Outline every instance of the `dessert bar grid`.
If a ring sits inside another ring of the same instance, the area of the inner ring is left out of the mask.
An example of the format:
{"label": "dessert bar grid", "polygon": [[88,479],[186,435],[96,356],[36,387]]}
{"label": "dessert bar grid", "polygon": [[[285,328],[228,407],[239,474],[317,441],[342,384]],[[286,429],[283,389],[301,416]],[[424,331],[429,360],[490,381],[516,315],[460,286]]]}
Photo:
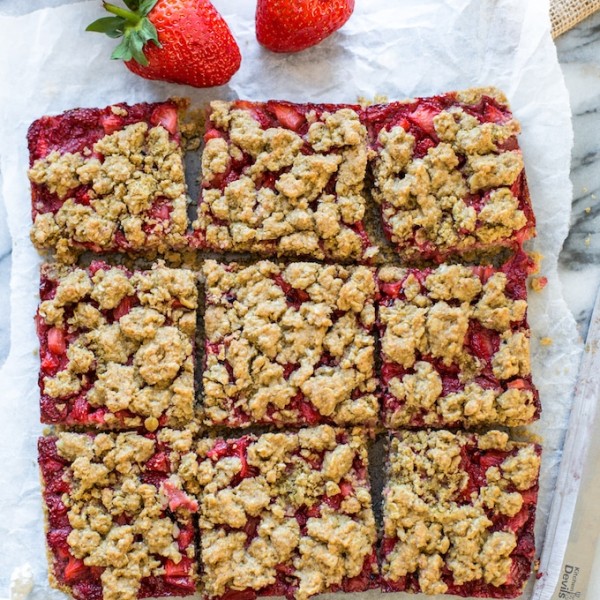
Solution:
{"label": "dessert bar grid", "polygon": [[[206,116],[197,218],[190,224],[177,102],[75,110],[36,121],[28,132],[34,246],[55,252],[57,261],[74,264],[82,252],[126,254],[151,260],[183,251],[203,257],[204,306],[198,306],[197,271],[158,264],[143,272],[94,260],[88,268],[55,264],[43,265],[36,325],[40,342],[41,421],[60,426],[38,444],[46,517],[51,583],[79,600],[190,595],[198,585],[206,597],[240,600],[275,594],[302,600],[325,591],[406,591],[510,598],[520,593],[530,573],[535,552],[533,536],[540,446],[512,441],[501,431],[478,434],[457,430],[491,425],[520,426],[539,418],[540,402],[530,374],[526,281],[534,266],[521,246],[536,230],[517,136],[520,130],[503,94],[495,88],[484,88],[371,106],[248,101],[212,102]],[[380,544],[372,510],[367,448],[379,422],[390,431]],[[500,266],[467,266],[502,252],[511,256]],[[288,429],[240,436],[232,431],[258,425]],[[373,202],[380,207],[379,230],[371,221]],[[200,407],[195,405],[194,379],[202,382]],[[230,262],[231,252],[242,253],[246,262]],[[204,326],[199,336],[195,330],[199,315]]]}

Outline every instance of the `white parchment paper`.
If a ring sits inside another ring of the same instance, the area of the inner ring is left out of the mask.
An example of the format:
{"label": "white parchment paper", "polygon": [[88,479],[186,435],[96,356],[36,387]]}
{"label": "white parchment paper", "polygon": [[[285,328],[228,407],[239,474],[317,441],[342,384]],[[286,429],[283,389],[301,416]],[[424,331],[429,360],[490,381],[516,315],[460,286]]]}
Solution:
{"label": "white parchment paper", "polygon": [[[120,101],[145,101],[187,94],[195,101],[239,97],[254,99],[283,98],[295,101],[353,101],[359,96],[387,95],[391,99],[435,93],[478,85],[496,85],[506,92],[523,127],[521,142],[538,225],[535,249],[544,254],[543,273],[550,281],[543,292],[530,294],[534,379],[541,392],[544,418],[532,429],[544,436],[544,455],[537,532],[539,550],[542,544],[562,446],[581,347],[573,318],[561,297],[556,266],[558,253],[568,230],[571,195],[569,169],[572,134],[568,96],[551,39],[547,0],[358,0],[355,13],[344,29],[317,47],[296,55],[274,55],[260,48],[254,38],[254,1],[218,0],[214,2],[230,24],[243,53],[242,67],[228,86],[204,91],[141,80],[128,72],[123,65],[107,59],[115,42],[82,30],[101,13],[98,1],[39,11],[22,17],[0,17],[0,142],[1,194],[6,204],[13,243],[13,269],[11,281],[11,353],[0,374],[0,596],[7,593],[12,569],[25,563],[32,564],[35,582],[32,599],[61,598],[63,594],[48,589],[40,496],[36,459],[36,438],[40,434],[37,377],[39,364],[33,318],[36,309],[39,259],[29,241],[30,203],[27,170],[26,130],[31,121],[44,114],[55,113],[77,106],[101,106]],[[539,345],[540,338],[552,338],[552,345]]]}

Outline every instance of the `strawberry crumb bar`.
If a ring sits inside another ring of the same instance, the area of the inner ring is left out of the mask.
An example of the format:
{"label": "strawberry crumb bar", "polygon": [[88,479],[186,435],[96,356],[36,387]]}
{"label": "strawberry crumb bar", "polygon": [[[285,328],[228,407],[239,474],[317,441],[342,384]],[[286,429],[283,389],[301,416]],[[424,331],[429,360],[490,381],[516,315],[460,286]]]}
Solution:
{"label": "strawberry crumb bar", "polygon": [[531,572],[535,551],[534,528],[541,448],[536,444],[509,441],[507,433],[492,431],[482,435],[460,433],[419,431],[394,434],[390,440],[388,481],[384,491],[384,536],[381,544],[383,589],[387,591],[405,591],[432,594],[451,594],[467,597],[514,598],[520,595]]}
{"label": "strawberry crumb bar", "polygon": [[304,600],[310,596],[328,591],[363,591],[377,585],[377,562],[374,547],[377,538],[369,488],[366,439],[359,429],[343,430],[323,425],[290,433],[272,433],[229,440],[205,440],[199,444],[198,492],[202,574],[205,594],[210,598],[241,598],[249,600],[258,596],[284,596]]}
{"label": "strawberry crumb bar", "polygon": [[60,260],[72,262],[81,251],[142,253],[151,250],[165,251],[171,248],[184,245],[187,226],[187,200],[176,105],[172,102],[150,104],[118,104],[101,109],[74,109],[57,116],[40,118],[30,126],[28,134],[33,227],[30,238],[38,249],[54,249]]}
{"label": "strawberry crumb bar", "polygon": [[133,428],[143,426],[152,432],[160,425],[184,425],[193,417],[194,393],[193,354],[197,300],[196,276],[191,271],[167,268],[158,263],[151,270],[131,272],[122,267],[114,267],[96,260],[86,269],[47,264],[41,268],[40,304],[36,318],[40,349],[41,422],[113,428]]}
{"label": "strawberry crumb bar", "polygon": [[504,95],[494,87],[449,93],[439,96],[368,107],[366,113],[375,157],[372,163],[374,178],[373,196],[380,205],[386,233],[401,255],[408,260],[434,260],[440,263],[449,256],[478,252],[492,253],[502,247],[514,247],[533,236],[535,223],[523,167],[523,160],[516,136],[520,130],[518,122],[513,118]]}
{"label": "strawberry crumb bar", "polygon": [[211,105],[202,159],[203,189],[195,229],[196,244],[218,251],[256,252],[265,255],[307,256],[320,259],[364,261],[372,257],[378,251],[372,245],[364,229],[365,200],[363,190],[367,161],[367,132],[359,117],[360,107],[348,105],[293,104],[288,102],[257,103],[244,101],[227,102],[215,101]]}
{"label": "strawberry crumb bar", "polygon": [[79,600],[133,600],[137,598],[163,596],[186,596],[194,593],[196,576],[195,531],[191,515],[199,510],[197,501],[183,490],[183,473],[187,478],[190,464],[196,464],[191,432],[162,429],[153,434],[140,435],[132,432],[91,434],[65,432],[40,438],[38,444],[38,460],[41,472],[47,528],[46,532],[51,584]]}
{"label": "strawberry crumb bar", "polygon": [[324,422],[336,424],[372,425],[376,421],[378,410],[374,372],[374,337],[372,331],[375,320],[374,300],[376,291],[375,275],[372,269],[362,266],[349,267],[302,262],[280,265],[265,260],[246,267],[237,263],[223,264],[210,260],[203,267],[206,284],[204,395],[204,411],[206,424],[244,427],[258,423],[281,425],[310,425]]}
{"label": "strawberry crumb bar", "polygon": [[424,269],[385,267],[379,270],[380,301],[379,314],[382,360],[383,420],[387,427],[457,426],[470,427],[493,424],[500,424],[513,427],[529,423],[539,416],[540,408],[538,394],[532,382],[530,370],[530,333],[526,318],[526,277],[533,263],[525,253],[519,253],[498,269],[490,266],[478,267],[445,264],[437,267]]}

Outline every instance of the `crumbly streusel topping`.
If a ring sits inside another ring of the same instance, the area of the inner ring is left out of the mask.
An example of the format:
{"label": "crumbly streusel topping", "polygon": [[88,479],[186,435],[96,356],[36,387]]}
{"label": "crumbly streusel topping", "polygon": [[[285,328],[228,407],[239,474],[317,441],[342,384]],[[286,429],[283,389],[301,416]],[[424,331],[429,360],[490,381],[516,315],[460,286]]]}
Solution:
{"label": "crumbly streusel topping", "polygon": [[[54,297],[39,304],[39,317],[48,328],[48,338],[56,331],[66,340],[66,366],[52,377],[46,376],[42,383],[42,391],[59,405],[69,402],[75,394],[84,394],[91,407],[106,407],[103,426],[132,428],[144,425],[152,431],[158,426],[158,419],[179,425],[189,422],[193,415],[194,393],[193,366],[193,340],[195,331],[197,300],[196,275],[191,271],[167,268],[158,263],[151,270],[131,273],[119,268],[106,265],[91,275],[91,271],[79,268],[61,268],[54,265],[44,265],[41,277],[59,282]],[[119,411],[128,411],[127,416],[118,418]]]}
{"label": "crumbly streusel topping", "polygon": [[[495,518],[515,517],[524,507],[523,492],[537,485],[541,456],[534,445],[510,441],[504,432],[493,431],[481,436],[441,431],[431,432],[419,431],[392,437],[390,447],[389,482],[384,493],[384,534],[387,539],[396,540],[396,544],[383,560],[383,573],[386,580],[396,581],[409,573],[417,573],[421,591],[428,594],[446,593],[448,587],[442,580],[442,571],[449,568],[456,586],[481,579],[488,584],[499,587],[507,582],[512,564],[511,554],[517,546],[517,536],[508,528],[492,531]],[[489,451],[506,455],[497,466],[490,466],[485,472],[485,483],[474,487],[469,497],[465,497],[465,490],[472,489],[473,484],[463,466],[462,454],[472,452],[477,448],[484,454]]]}
{"label": "crumbly streusel topping", "polygon": [[[300,255],[339,260],[362,259],[373,256],[377,251],[373,246],[365,248],[361,225],[365,211],[363,191],[367,160],[366,130],[355,111],[349,108],[323,113],[319,119],[313,110],[306,115],[309,125],[307,133],[302,135],[283,127],[264,128],[253,116],[251,110],[236,108],[232,103],[217,101],[211,103],[211,121],[223,137],[214,137],[207,141],[202,157],[203,193],[195,228],[201,232],[210,248],[226,251],[246,251],[274,255]],[[223,186],[220,181],[231,171],[239,175]],[[245,157],[250,163],[241,169],[238,165]]]}
{"label": "crumbly streusel topping", "polygon": [[[367,558],[372,554],[376,536],[367,476],[367,450],[363,434],[356,428],[345,433],[324,425],[291,433],[269,433],[247,439],[238,454],[217,457],[219,441],[206,440],[199,444],[199,465],[196,479],[200,490],[201,557],[204,567],[205,592],[210,596],[219,596],[229,590],[260,589],[274,583],[278,577],[278,568],[296,580],[295,598],[303,600],[362,573]],[[306,514],[305,524],[296,516],[300,513]],[[328,498],[338,501],[338,505],[326,502]]]}
{"label": "crumbly streusel topping", "polygon": [[[520,125],[513,118],[501,124],[492,122],[481,123],[458,105],[442,111],[433,118],[432,126],[439,141],[421,159],[414,156],[416,139],[401,126],[381,130],[378,137],[379,147],[373,165],[375,181],[373,196],[383,207],[383,217],[389,229],[392,240],[402,248],[412,243],[431,244],[442,252],[467,250],[476,245],[491,246],[510,237],[527,225],[527,218],[510,188],[523,170],[523,159],[519,149],[499,149],[503,143],[520,132]],[[480,198],[477,203],[468,201],[473,195]]]}
{"label": "crumbly streusel topping", "polygon": [[213,261],[206,261],[203,268],[206,279],[207,299],[205,322],[207,355],[204,376],[204,410],[208,422],[246,424],[236,422],[236,412],[241,411],[254,422],[267,421],[296,423],[305,419],[295,402],[300,394],[321,416],[339,424],[358,424],[372,422],[377,416],[374,370],[374,338],[371,332],[375,317],[373,302],[376,287],[373,270],[366,267],[346,267],[308,263],[293,263],[287,266],[264,261],[246,267],[235,264],[224,265]]}
{"label": "crumbly streusel topping", "polygon": [[[514,300],[506,293],[507,275],[497,270],[484,282],[471,267],[459,265],[441,265],[419,282],[415,271],[385,266],[379,272],[379,279],[385,284],[399,285],[398,298],[379,307],[379,319],[384,330],[381,342],[384,362],[400,365],[409,372],[389,380],[388,391],[403,404],[389,418],[391,428],[410,424],[414,416],[424,413],[425,424],[462,422],[466,427],[494,423],[516,426],[530,422],[536,411],[533,392],[528,386],[508,385],[508,389],[484,388],[473,380],[492,364],[493,375],[501,382],[530,376],[529,332],[524,321],[527,307],[526,300]],[[493,335],[500,334],[499,348],[487,361],[466,345],[471,321],[478,323]],[[441,376],[431,363],[430,359],[439,360],[446,366],[455,365],[461,370],[458,376],[464,386],[463,390],[443,394]]]}
{"label": "crumbly streusel topping", "polygon": [[[34,163],[29,171],[29,178],[33,184],[45,187],[62,202],[56,211],[50,211],[41,203],[34,204],[35,215],[31,238],[36,248],[55,248],[59,259],[70,260],[77,248],[87,247],[95,251],[105,251],[125,248],[138,251],[148,248],[165,249],[183,244],[188,222],[187,215],[187,201],[182,152],[177,142],[170,139],[169,134],[162,126],[150,127],[144,121],[127,126],[97,141],[92,147],[76,153],[54,151]],[[75,198],[75,192],[84,185],[85,201]]]}
{"label": "crumbly streusel topping", "polygon": [[[187,459],[195,459],[192,449],[192,431],[161,430],[154,439],[134,433],[102,434],[93,435],[66,432],[58,434],[56,445],[59,456],[69,462],[66,476],[71,490],[61,498],[68,510],[68,517],[72,530],[66,539],[72,555],[89,567],[98,567],[104,569],[101,575],[104,600],[136,600],[142,578],[164,576],[165,570],[161,558],[178,565],[183,558],[193,559],[195,554],[193,541],[181,549],[178,542],[181,526],[191,527],[191,513],[197,510],[197,501],[183,492],[181,478],[175,473]],[[159,486],[144,482],[143,476],[149,459],[165,454],[171,470]],[[195,571],[193,566],[189,575],[193,578]]]}

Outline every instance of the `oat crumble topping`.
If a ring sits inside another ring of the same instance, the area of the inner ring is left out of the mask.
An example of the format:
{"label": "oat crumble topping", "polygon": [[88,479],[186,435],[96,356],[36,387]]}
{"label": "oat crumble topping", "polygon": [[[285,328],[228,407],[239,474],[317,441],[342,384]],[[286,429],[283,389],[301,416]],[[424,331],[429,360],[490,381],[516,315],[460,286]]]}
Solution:
{"label": "oat crumble topping", "polygon": [[517,234],[526,239],[532,235],[534,223],[523,173],[523,159],[516,141],[520,126],[510,113],[506,101],[492,96],[489,89],[476,90],[469,96],[453,94],[410,102],[371,107],[366,110],[377,121],[381,112],[388,114],[375,128],[376,137],[373,165],[374,180],[373,197],[381,206],[386,232],[403,256],[412,259],[423,257],[436,259],[473,250],[489,250],[514,243]]}
{"label": "oat crumble topping", "polygon": [[[198,509],[198,502],[182,489],[182,479],[178,473],[187,459],[195,460],[192,444],[192,431],[177,431],[164,429],[153,435],[143,436],[133,432],[91,434],[63,432],[54,437],[40,438],[40,465],[45,482],[44,494],[49,521],[48,542],[53,558],[54,584],[82,600],[98,587],[103,600],[134,600],[143,595],[185,595],[195,592],[195,552],[192,516]],[[179,584],[170,590],[165,587],[175,573],[179,578]],[[67,490],[61,496],[54,491],[61,486]],[[55,458],[49,463],[49,454]],[[62,531],[69,532],[65,539]]]}
{"label": "oat crumble topping", "polygon": [[[88,144],[82,143],[76,152],[54,149],[35,160],[32,148],[46,144],[44,128],[30,133],[31,166],[29,176],[32,186],[34,224],[31,233],[32,242],[38,249],[55,249],[59,260],[70,262],[84,249],[100,252],[120,250],[141,252],[151,247],[163,252],[170,248],[183,245],[188,224],[186,187],[183,166],[183,155],[178,139],[162,125],[141,121],[119,127],[115,125],[100,139],[93,135]],[[63,119],[65,128],[69,127],[74,110],[54,119]],[[116,106],[115,118],[127,118],[127,109]],[[99,128],[102,110],[97,114],[93,127]],[[165,103],[163,111],[172,110],[176,122],[176,109]],[[68,148],[72,141],[67,137],[63,142]]]}
{"label": "oat crumble topping", "polygon": [[531,422],[539,411],[536,391],[532,384],[529,345],[530,334],[526,319],[527,302],[514,292],[515,280],[524,288],[526,275],[513,272],[510,262],[501,269],[447,265],[425,270],[384,267],[378,272],[383,298],[379,307],[384,393],[384,422],[388,427],[458,425],[469,427],[495,423],[514,427]]}
{"label": "oat crumble topping", "polygon": [[405,432],[391,436],[390,443],[388,482],[384,491],[384,556],[382,574],[390,590],[420,591],[429,594],[451,593],[470,596],[477,588],[478,594],[504,586],[512,586],[509,591],[516,596],[529,575],[534,551],[533,543],[526,545],[533,532],[534,510],[540,462],[540,449],[536,445],[510,441],[505,433],[493,431],[481,436],[443,431]]}
{"label": "oat crumble topping", "polygon": [[129,272],[124,269],[96,262],[87,269],[64,267],[48,264],[42,267],[41,301],[37,319],[41,348],[41,363],[42,417],[44,421],[114,428],[134,428],[144,425],[147,419],[150,429],[157,426],[155,422],[183,425],[193,417],[194,391],[193,368],[193,343],[195,331],[197,299],[196,277],[192,271],[166,268],[158,262],[150,271]]}
{"label": "oat crumble topping", "polygon": [[[204,566],[203,579],[206,594],[212,598],[233,590],[270,590],[278,595],[293,593],[297,600],[343,586],[350,579],[354,580],[356,590],[367,589],[375,571],[374,550],[376,535],[367,474],[367,451],[363,435],[359,429],[344,431],[324,425],[294,433],[271,433],[226,441],[221,440],[200,442],[197,481],[200,487],[201,560]],[[359,588],[359,578],[365,578]]]}
{"label": "oat crumble topping", "polygon": [[374,338],[372,332],[375,316],[373,303],[376,286],[373,270],[366,267],[347,267],[309,263],[292,263],[286,267],[265,260],[246,267],[233,263],[226,265],[210,260],[203,265],[207,291],[205,321],[204,415],[208,424],[226,424],[230,426],[245,426],[257,422],[283,424],[314,423],[325,420],[339,424],[369,424],[374,422],[378,411],[374,373]]}
{"label": "oat crumble topping", "polygon": [[354,108],[346,107],[322,111],[318,106],[283,103],[257,103],[216,101],[211,103],[211,115],[202,162],[203,189],[198,219],[194,224],[202,243],[211,249],[223,251],[245,251],[268,255],[308,256],[338,260],[363,260],[374,256],[378,250],[369,243],[362,224],[365,211],[363,191],[367,160],[366,130]]}

